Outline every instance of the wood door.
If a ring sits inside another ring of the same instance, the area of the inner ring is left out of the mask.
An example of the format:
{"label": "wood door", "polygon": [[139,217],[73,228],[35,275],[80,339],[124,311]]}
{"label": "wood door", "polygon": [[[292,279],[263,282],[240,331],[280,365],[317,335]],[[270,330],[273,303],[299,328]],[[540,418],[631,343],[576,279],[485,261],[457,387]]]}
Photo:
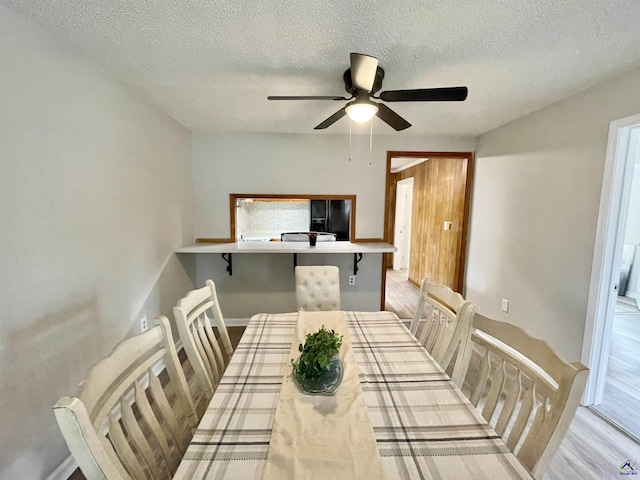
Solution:
{"label": "wood door", "polygon": [[[448,286],[455,291],[461,292],[463,285],[464,266],[466,254],[466,238],[469,204],[471,161],[471,154],[463,154],[388,152],[388,166],[392,157],[403,156],[430,157],[426,161],[396,173],[387,173],[388,189],[385,232],[388,243],[393,243],[395,217],[396,185],[399,180],[414,177],[414,187],[411,238],[411,256],[409,270],[409,280],[418,286],[425,276],[432,282]],[[390,257],[387,266],[391,267],[392,260]],[[445,227],[445,222],[450,223],[450,228]]]}

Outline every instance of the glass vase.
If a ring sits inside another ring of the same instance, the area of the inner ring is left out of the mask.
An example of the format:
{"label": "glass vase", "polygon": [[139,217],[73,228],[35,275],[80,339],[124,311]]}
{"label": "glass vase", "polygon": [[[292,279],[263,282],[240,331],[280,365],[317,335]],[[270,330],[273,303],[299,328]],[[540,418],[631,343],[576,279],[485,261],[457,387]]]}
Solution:
{"label": "glass vase", "polygon": [[326,369],[324,374],[317,379],[310,380],[306,379],[298,379],[294,372],[293,379],[296,386],[302,393],[310,395],[325,395],[327,396],[334,395],[338,388],[343,378],[343,369],[338,354],[332,358],[330,366]]}

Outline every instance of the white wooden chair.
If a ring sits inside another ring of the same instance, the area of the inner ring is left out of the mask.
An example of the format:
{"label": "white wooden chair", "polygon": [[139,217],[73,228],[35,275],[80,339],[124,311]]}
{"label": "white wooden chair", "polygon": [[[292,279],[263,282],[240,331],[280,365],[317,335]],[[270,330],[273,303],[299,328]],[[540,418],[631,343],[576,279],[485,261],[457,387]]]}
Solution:
{"label": "white wooden chair", "polygon": [[[188,393],[186,381],[177,356],[168,319],[161,316],[156,319],[158,326],[118,344],[112,353],[92,368],[77,397],[62,397],[54,407],[54,413],[60,428],[70,450],[86,478],[93,479],[152,479],[171,478],[191,438],[191,429],[197,425],[197,419]],[[168,384],[163,385],[163,370],[168,374]]]}
{"label": "white wooden chair", "polygon": [[[179,334],[189,361],[200,384],[204,391],[206,398],[211,398],[233,353],[233,349],[219,304],[214,282],[207,279],[205,287],[190,291],[181,299],[173,309],[174,316]],[[221,348],[215,335],[211,323],[212,319],[217,328],[219,337],[222,344]],[[212,318],[206,312],[211,312]],[[223,348],[226,358],[223,356]]]}
{"label": "white wooden chair", "polygon": [[464,363],[468,363],[473,347],[479,360],[468,373],[465,385],[470,387],[469,396],[471,403],[480,409],[483,416],[503,439],[508,447],[535,478],[541,478],[563,439],[580,401],[588,375],[588,369],[578,362],[568,364],[560,358],[546,342],[532,337],[519,327],[476,314],[473,320],[473,332],[465,349]]}
{"label": "white wooden chair", "polygon": [[295,266],[296,300],[298,311],[325,311],[340,310],[340,292],[339,269],[337,266]]}
{"label": "white wooden chair", "polygon": [[464,365],[464,347],[467,343],[473,316],[477,310],[476,306],[466,301],[459,293],[453,292],[448,286],[432,283],[426,277],[421,283],[419,302],[409,328],[419,341],[442,368],[446,371],[457,351],[456,360],[451,375],[452,379],[458,386],[462,386]]}

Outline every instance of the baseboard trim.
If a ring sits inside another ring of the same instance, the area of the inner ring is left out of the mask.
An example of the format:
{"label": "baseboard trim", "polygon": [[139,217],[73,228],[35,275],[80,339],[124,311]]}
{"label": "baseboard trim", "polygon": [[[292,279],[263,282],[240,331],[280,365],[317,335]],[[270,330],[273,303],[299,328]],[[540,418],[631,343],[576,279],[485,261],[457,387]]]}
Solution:
{"label": "baseboard trim", "polygon": [[46,480],[68,480],[69,478],[78,467],[76,462],[72,455],[69,455],[47,478]]}
{"label": "baseboard trim", "polygon": [[611,426],[617,430],[635,441],[640,442],[640,438],[637,437],[624,427],[625,426],[620,425],[611,419],[605,414],[598,410],[596,405],[589,405],[585,407],[587,408],[598,416],[606,422]]}

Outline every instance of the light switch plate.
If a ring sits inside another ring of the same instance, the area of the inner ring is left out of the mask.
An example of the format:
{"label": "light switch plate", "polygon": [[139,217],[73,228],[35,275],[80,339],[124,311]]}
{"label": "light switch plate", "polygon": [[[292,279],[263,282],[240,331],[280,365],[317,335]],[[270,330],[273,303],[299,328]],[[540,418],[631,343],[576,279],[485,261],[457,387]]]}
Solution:
{"label": "light switch plate", "polygon": [[508,300],[503,298],[501,304],[501,310],[504,312],[508,312],[509,310],[509,302]]}

